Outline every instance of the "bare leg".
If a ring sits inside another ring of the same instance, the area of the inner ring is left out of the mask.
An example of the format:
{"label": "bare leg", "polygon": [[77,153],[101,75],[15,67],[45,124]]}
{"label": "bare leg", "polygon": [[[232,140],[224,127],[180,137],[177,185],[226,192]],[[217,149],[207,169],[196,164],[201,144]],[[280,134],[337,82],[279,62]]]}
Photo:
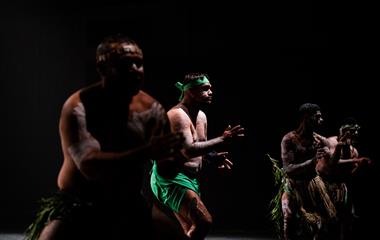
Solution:
{"label": "bare leg", "polygon": [[188,236],[188,233],[191,227],[191,222],[187,219],[184,217],[179,213],[174,212],[174,213],[180,224],[185,234]]}
{"label": "bare leg", "polygon": [[290,206],[290,197],[288,193],[284,192],[281,199],[283,216],[283,236],[284,240],[289,240],[291,239],[292,231],[293,231],[292,226],[292,220],[291,222],[292,216],[292,212]]}
{"label": "bare leg", "polygon": [[194,192],[190,190],[187,190],[181,204],[179,213],[176,214],[176,216],[184,230],[185,234],[192,240],[203,240],[206,236],[209,230],[212,223],[212,218],[210,214],[203,203],[198,195]]}
{"label": "bare leg", "polygon": [[188,237],[184,233],[184,227],[179,224],[181,223],[177,220],[178,218],[173,211],[169,208],[165,209],[158,203],[154,202],[152,210],[153,228],[153,235],[155,240],[188,240]]}
{"label": "bare leg", "polygon": [[64,227],[65,229],[64,222],[60,220],[52,220],[49,224],[45,226],[40,235],[39,240],[56,240],[65,239],[64,232]]}

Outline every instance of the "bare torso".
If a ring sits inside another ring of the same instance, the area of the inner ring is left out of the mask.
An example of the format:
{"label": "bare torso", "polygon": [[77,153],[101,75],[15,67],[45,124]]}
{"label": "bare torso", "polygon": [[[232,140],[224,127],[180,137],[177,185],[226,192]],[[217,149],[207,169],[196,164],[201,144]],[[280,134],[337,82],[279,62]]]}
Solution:
{"label": "bare torso", "polygon": [[70,152],[70,148],[75,148],[79,155],[81,151],[86,155],[86,148],[96,149],[100,151],[111,152],[115,152],[126,151],[148,143],[152,136],[162,133],[154,131],[161,128],[164,121],[165,112],[161,107],[156,105],[154,99],[145,93],[141,91],[131,98],[125,104],[113,105],[111,101],[104,104],[102,93],[99,85],[94,85],[87,89],[76,92],[67,100],[63,107],[60,122],[60,133],[64,157],[64,161],[58,177],[58,185],[60,189],[77,195],[91,198],[97,195],[107,194],[112,197],[112,191],[117,192],[122,188],[126,195],[139,193],[142,184],[143,168],[147,161],[142,160],[137,164],[127,163],[120,168],[121,164],[107,165],[107,174],[96,180],[89,178],[85,173],[80,170],[77,163]]}
{"label": "bare torso", "polygon": [[317,147],[318,143],[312,134],[309,137],[301,136],[295,131],[291,131],[284,136],[281,143],[281,154],[283,165],[287,172],[290,177],[298,179],[299,178],[308,178],[312,177],[315,173],[314,167],[311,162],[316,155]]}
{"label": "bare torso", "polygon": [[[189,145],[195,142],[200,142],[207,141],[207,119],[205,113],[199,110],[192,118],[190,114],[184,106],[180,104],[174,107],[168,112],[168,116],[171,123],[172,131],[177,132],[182,132],[185,138],[184,145],[188,144]],[[198,172],[202,167],[202,156],[190,156],[183,152],[186,157],[182,165],[183,168],[192,172]]]}
{"label": "bare torso", "polygon": [[351,145],[345,145],[341,150],[338,154],[337,161],[332,161],[331,159],[336,149],[339,142],[337,136],[333,136],[328,138],[325,147],[326,157],[319,157],[316,167],[317,172],[325,176],[329,175],[330,176],[334,175],[336,176],[341,175],[345,175],[352,171],[354,167],[355,163],[346,164],[342,164],[338,167],[338,163],[342,163],[346,160],[349,160],[358,157],[358,153],[355,147]]}
{"label": "bare torso", "polygon": [[283,143],[287,147],[284,147],[282,154],[286,156],[287,155],[291,154],[293,156],[289,156],[285,157],[286,161],[287,164],[300,163],[301,163],[315,156],[316,152],[316,143],[314,138],[304,138],[300,136],[294,131],[288,133],[288,134],[284,136]]}

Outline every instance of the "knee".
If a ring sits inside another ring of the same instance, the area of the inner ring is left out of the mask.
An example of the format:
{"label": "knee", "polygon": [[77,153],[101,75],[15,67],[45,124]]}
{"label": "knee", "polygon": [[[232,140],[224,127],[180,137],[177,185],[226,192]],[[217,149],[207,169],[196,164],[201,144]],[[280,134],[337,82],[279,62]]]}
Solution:
{"label": "knee", "polygon": [[213,223],[213,221],[212,216],[208,213],[209,214],[204,214],[206,215],[202,216],[198,224],[204,226],[202,227],[210,228]]}
{"label": "knee", "polygon": [[284,218],[288,218],[291,217],[292,213],[290,205],[289,196],[288,196],[284,194],[282,197],[281,202],[281,206]]}
{"label": "knee", "polygon": [[195,220],[194,223],[196,227],[196,228],[205,230],[210,229],[213,222],[212,216],[207,212],[198,212],[198,213],[194,220]]}
{"label": "knee", "polygon": [[43,240],[60,239],[64,239],[63,228],[64,230],[64,223],[60,220],[53,220],[47,224],[43,229],[39,235],[38,240]]}

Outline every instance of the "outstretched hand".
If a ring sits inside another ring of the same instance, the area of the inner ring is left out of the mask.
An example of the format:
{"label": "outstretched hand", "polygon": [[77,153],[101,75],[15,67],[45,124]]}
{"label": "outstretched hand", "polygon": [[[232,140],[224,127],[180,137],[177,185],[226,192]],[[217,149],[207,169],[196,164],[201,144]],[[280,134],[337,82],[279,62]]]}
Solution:
{"label": "outstretched hand", "polygon": [[372,164],[372,160],[370,158],[366,157],[358,157],[353,159],[354,161],[354,167],[351,172],[352,173],[356,172],[359,169],[363,166],[366,165],[370,165]]}
{"label": "outstretched hand", "polygon": [[333,155],[330,150],[327,146],[322,146],[324,147],[318,147],[317,149],[316,158],[319,159],[330,159],[332,156]]}
{"label": "outstretched hand", "polygon": [[220,159],[221,157],[221,160],[218,165],[218,169],[224,169],[231,170],[233,165],[232,161],[229,160],[227,156],[228,156],[228,152],[218,152],[217,154]]}
{"label": "outstretched hand", "polygon": [[232,168],[233,164],[228,158],[228,152],[222,152],[212,151],[210,152],[204,156],[204,160],[209,164],[210,164],[213,166],[217,166],[218,169],[225,169],[229,170]]}
{"label": "outstretched hand", "polygon": [[316,133],[313,133],[314,143],[317,148],[321,148],[326,147],[324,146],[330,147],[330,144],[327,138]]}
{"label": "outstretched hand", "polygon": [[227,140],[238,137],[244,137],[244,131],[245,131],[243,127],[240,126],[242,125],[237,125],[233,127],[230,126],[232,125],[228,125],[228,127],[224,130],[223,134],[223,138],[226,140]]}

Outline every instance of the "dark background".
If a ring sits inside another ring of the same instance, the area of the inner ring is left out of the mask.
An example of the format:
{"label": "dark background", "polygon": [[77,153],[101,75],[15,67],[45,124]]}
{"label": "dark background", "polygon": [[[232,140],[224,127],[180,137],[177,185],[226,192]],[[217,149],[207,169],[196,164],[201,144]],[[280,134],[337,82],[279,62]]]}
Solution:
{"label": "dark background", "polygon": [[78,88],[97,80],[94,63],[95,47],[104,36],[122,31],[138,41],[145,53],[146,90],[158,99],[167,108],[175,104],[179,95],[174,86],[188,71],[206,71],[210,76],[214,93],[214,104],[207,110],[209,122],[209,136],[214,137],[221,133],[228,124],[242,124],[246,129],[246,139],[231,147],[231,156],[235,164],[233,171],[227,174],[208,170],[203,182],[203,198],[214,217],[214,230],[248,231],[258,234],[273,234],[273,229],[268,220],[268,204],[276,189],[273,184],[270,162],[264,157],[267,152],[279,159],[281,137],[296,126],[298,106],[306,101],[321,105],[326,125],[320,132],[325,135],[336,135],[340,120],[348,116],[354,116],[362,126],[361,154],[372,158],[376,164],[357,175],[355,184],[357,212],[361,217],[357,222],[357,235],[375,233],[375,223],[368,220],[379,212],[378,199],[375,193],[377,188],[378,158],[378,90],[375,86],[379,76],[375,64],[378,51],[375,45],[378,28],[375,23],[374,6],[357,2],[330,3],[330,1],[289,1],[261,3],[245,3],[231,2],[210,4],[193,2],[172,3],[163,1],[159,3],[116,1],[83,3],[79,1],[35,2],[26,3],[17,0],[10,3],[2,3],[0,10],[0,101],[3,107],[1,112],[0,207],[0,231],[23,231],[31,221],[38,206],[37,200],[56,191],[56,179],[62,160],[58,131],[58,121],[61,107],[66,98]]}

